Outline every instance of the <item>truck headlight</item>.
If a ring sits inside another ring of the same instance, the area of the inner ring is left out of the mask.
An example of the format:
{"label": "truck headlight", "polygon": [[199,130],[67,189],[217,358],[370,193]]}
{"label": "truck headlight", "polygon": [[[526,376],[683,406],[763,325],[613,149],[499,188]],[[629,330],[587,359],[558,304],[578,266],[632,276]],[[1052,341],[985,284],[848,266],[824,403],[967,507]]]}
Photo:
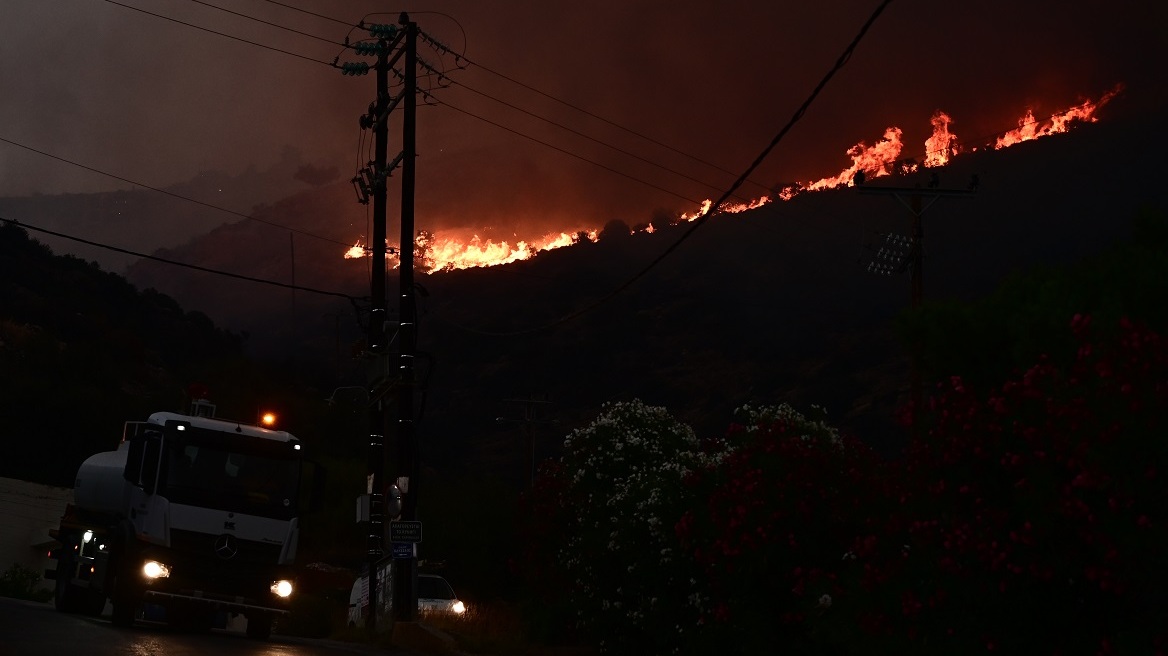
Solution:
{"label": "truck headlight", "polygon": [[293,588],[291,582],[287,580],[280,580],[272,583],[270,588],[271,592],[282,598],[288,598],[292,593]]}
{"label": "truck headlight", "polygon": [[455,613],[460,615],[465,613],[467,609],[464,603],[460,600],[456,600],[451,607],[451,611]]}
{"label": "truck headlight", "polygon": [[154,560],[145,562],[142,569],[143,573],[147,578],[152,579],[164,578],[169,577],[170,571],[168,566]]}

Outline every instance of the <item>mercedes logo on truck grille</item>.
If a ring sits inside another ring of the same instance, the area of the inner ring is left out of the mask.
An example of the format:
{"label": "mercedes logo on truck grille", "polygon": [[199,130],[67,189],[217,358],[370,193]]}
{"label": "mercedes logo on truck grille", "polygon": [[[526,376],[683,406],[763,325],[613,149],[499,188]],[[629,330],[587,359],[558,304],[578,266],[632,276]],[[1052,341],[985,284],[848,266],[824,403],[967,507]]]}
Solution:
{"label": "mercedes logo on truck grille", "polygon": [[238,545],[237,540],[233,535],[227,534],[223,534],[217,538],[214,544],[214,553],[220,558],[226,560],[230,559],[236,556],[238,552]]}

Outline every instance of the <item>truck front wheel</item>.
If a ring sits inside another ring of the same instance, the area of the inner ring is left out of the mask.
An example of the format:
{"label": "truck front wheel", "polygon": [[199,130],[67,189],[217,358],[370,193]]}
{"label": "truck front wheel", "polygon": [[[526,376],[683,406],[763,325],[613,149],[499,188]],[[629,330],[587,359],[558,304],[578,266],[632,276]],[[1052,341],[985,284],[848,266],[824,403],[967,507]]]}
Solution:
{"label": "truck front wheel", "polygon": [[271,634],[273,621],[271,616],[267,615],[253,615],[247,617],[247,624],[246,633],[248,637],[254,639],[265,640],[269,638]]}
{"label": "truck front wheel", "polygon": [[133,624],[140,600],[133,587],[133,576],[120,569],[114,579],[110,599],[112,606],[111,622],[116,626],[127,627]]}
{"label": "truck front wheel", "polygon": [[116,626],[123,627],[130,627],[133,623],[137,605],[128,600],[115,598],[112,602],[111,622]]}
{"label": "truck front wheel", "polygon": [[128,627],[132,625],[141,602],[141,591],[135,583],[136,572],[132,571],[130,563],[135,562],[131,548],[132,543],[130,538],[133,534],[133,528],[124,524],[113,531],[112,542],[108,564],[108,577],[112,577],[112,584],[108,588],[110,601],[112,605],[111,621],[115,626]]}
{"label": "truck front wheel", "polygon": [[57,562],[54,595],[54,604],[57,611],[68,613],[78,613],[82,611],[82,598],[83,590],[71,583],[73,577],[74,561],[71,556],[62,555]]}
{"label": "truck front wheel", "polygon": [[90,589],[85,594],[81,609],[84,614],[95,617],[99,617],[104,611],[107,599],[103,593]]}

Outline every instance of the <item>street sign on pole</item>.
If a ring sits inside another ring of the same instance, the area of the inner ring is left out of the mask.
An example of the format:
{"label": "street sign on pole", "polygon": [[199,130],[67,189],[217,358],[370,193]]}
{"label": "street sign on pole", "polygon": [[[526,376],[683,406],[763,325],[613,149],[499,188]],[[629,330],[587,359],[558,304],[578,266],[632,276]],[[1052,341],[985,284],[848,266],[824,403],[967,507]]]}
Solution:
{"label": "street sign on pole", "polygon": [[390,521],[390,541],[396,543],[420,543],[422,540],[422,521]]}

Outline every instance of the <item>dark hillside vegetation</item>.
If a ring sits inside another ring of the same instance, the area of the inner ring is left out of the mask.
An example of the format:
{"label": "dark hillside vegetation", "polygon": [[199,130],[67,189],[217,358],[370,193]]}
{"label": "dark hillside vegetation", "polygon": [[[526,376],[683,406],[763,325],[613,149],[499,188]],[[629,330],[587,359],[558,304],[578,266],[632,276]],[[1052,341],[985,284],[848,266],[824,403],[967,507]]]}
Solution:
{"label": "dark hillside vegetation", "polygon": [[[419,427],[428,464],[494,471],[521,487],[529,483],[532,439],[538,455],[551,455],[558,438],[592,418],[604,401],[636,398],[670,408],[698,429],[719,430],[732,410],[743,403],[789,402],[799,407],[824,406],[844,431],[862,432],[873,447],[888,453],[904,435],[892,416],[908,395],[908,353],[897,336],[893,319],[910,305],[909,276],[873,276],[863,267],[876,254],[870,243],[879,233],[907,234],[912,217],[900,201],[847,188],[802,195],[740,214],[714,216],[658,265],[645,268],[693,226],[667,225],[666,216],[596,216],[587,219],[605,227],[598,243],[583,242],[503,266],[418,275],[419,383],[426,406]],[[981,186],[971,198],[942,198],[925,212],[925,302],[973,300],[993,291],[1002,280],[1037,266],[1062,266],[1090,256],[1129,236],[1129,221],[1139,207],[1164,203],[1157,191],[1164,165],[1153,154],[1128,145],[1163,141],[1164,122],[1122,113],[1117,100],[1114,118],[1004,150],[980,150],[957,157],[938,173],[942,187],[965,189],[976,173]],[[333,387],[365,385],[365,363],[358,358],[368,309],[369,259],[343,259],[345,241],[363,235],[368,227],[346,184],[326,185],[256,210],[257,221],[232,223],[164,254],[174,260],[356,296],[359,312],[346,299],[270,288],[143,260],[127,270],[131,281],[156,287],[234,329],[250,332],[249,353],[294,354],[302,366],[317,363]],[[870,187],[927,185],[929,173],[871,180]],[[282,234],[270,223],[336,238],[339,243]],[[395,320],[397,275],[388,272],[390,321]],[[420,157],[419,176],[443,176],[447,171]],[[641,225],[653,218],[655,233],[628,234],[624,227]],[[531,423],[524,418],[525,399],[541,401]],[[388,231],[395,242],[398,216],[390,211]],[[421,211],[416,228],[438,230]]]}
{"label": "dark hillside vegetation", "polygon": [[120,276],[102,270],[95,264],[70,256],[57,256],[14,223],[0,223],[0,435],[7,456],[0,460],[0,475],[59,485],[71,485],[79,463],[90,454],[111,448],[119,441],[124,421],[144,418],[152,411],[185,409],[187,387],[196,381],[221,393],[216,400],[228,416],[247,416],[253,413],[243,385],[254,377],[242,355],[243,337],[216,327],[205,314],[184,311],[174,299],[151,289],[140,291]]}
{"label": "dark hillside vegetation", "polygon": [[1043,358],[1055,358],[1061,366],[1069,362],[1073,353],[1071,336],[1063,334],[1069,317],[1079,314],[1092,316],[1101,326],[1116,326],[1120,320],[1138,321],[1163,334],[1168,327],[1168,258],[1168,212],[1146,209],[1131,218],[1131,238],[1117,243],[1097,255],[1065,266],[1041,266],[1010,276],[994,292],[971,302],[941,301],[926,304],[919,312],[903,314],[898,322],[905,342],[921,341],[924,370],[936,380],[959,375],[967,385],[980,391]]}

